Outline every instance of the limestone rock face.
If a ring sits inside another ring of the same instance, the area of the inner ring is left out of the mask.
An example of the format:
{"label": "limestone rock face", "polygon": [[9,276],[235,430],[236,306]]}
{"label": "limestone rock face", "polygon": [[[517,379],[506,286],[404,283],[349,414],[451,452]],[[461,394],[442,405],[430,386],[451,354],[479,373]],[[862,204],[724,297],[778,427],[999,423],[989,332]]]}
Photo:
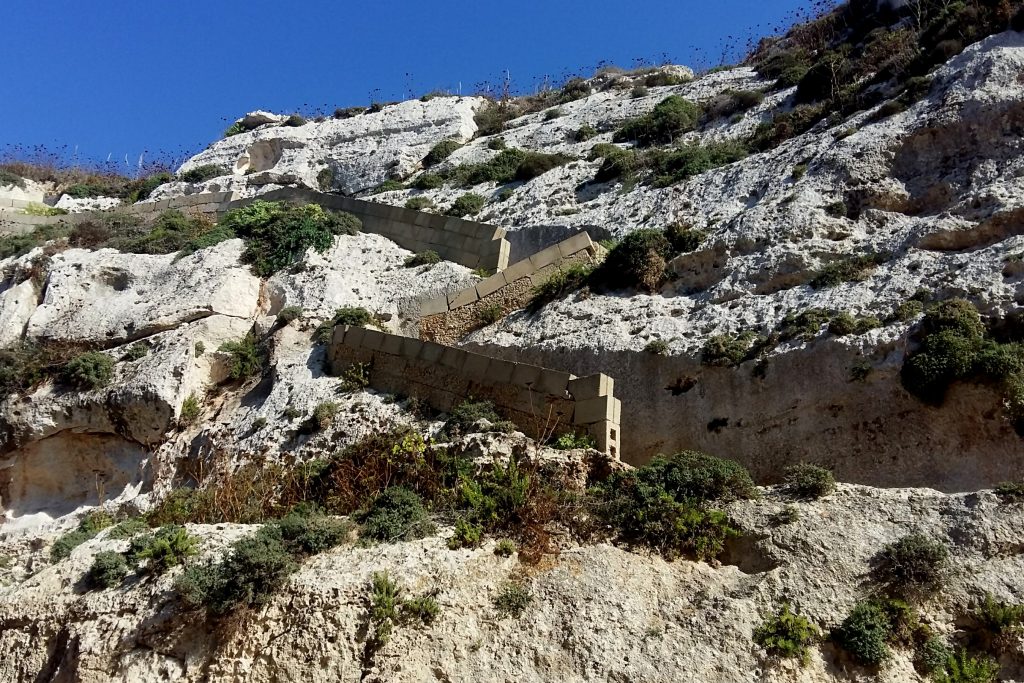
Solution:
{"label": "limestone rock face", "polygon": [[[922,683],[907,648],[897,647],[878,675],[855,666],[829,642],[812,648],[807,666],[769,660],[752,641],[752,632],[785,602],[827,633],[864,595],[874,557],[885,546],[915,529],[950,543],[955,557],[941,594],[924,602],[922,612],[933,633],[947,636],[956,617],[986,591],[999,600],[1020,600],[1024,565],[1018,553],[1007,552],[1024,532],[1019,511],[986,492],[960,497],[913,489],[878,490],[846,485],[821,501],[794,503],[779,490],[767,490],[761,500],[733,504],[728,510],[746,535],[728,551],[721,566],[679,560],[672,562],[605,544],[581,547],[570,544],[535,567],[493,554],[493,540],[477,550],[448,550],[444,540],[451,530],[421,541],[371,547],[345,546],[311,558],[269,604],[245,614],[235,629],[180,610],[170,586],[179,570],[144,580],[130,578],[115,589],[77,593],[72,590],[101,549],[124,550],[128,542],[101,538],[85,543],[57,566],[40,566],[36,551],[24,548],[6,574],[19,577],[30,566],[34,575],[0,591],[0,648],[9,655],[0,660],[0,681],[29,680],[56,658],[61,674],[81,681],[233,681],[242,676],[251,681],[582,681],[597,680],[731,683],[780,680],[813,683],[883,680],[895,683]],[[365,645],[371,574],[384,571],[411,597],[433,592],[440,608],[432,625],[398,625],[389,643],[375,653]],[[188,530],[202,539],[202,557],[219,557],[230,542],[256,530],[252,527],[191,525]],[[509,580],[524,585],[532,596],[521,618],[501,617],[492,602]],[[1019,680],[1022,672],[1014,644],[1003,658],[1002,679]],[[774,522],[785,505],[793,505],[790,523]]]}
{"label": "limestone rock face", "polygon": [[[482,98],[439,97],[426,101],[407,101],[349,118],[310,122],[298,127],[275,125],[270,121],[254,130],[229,137],[217,142],[181,166],[181,172],[206,164],[216,164],[232,170],[233,176],[207,181],[221,190],[237,189],[246,194],[246,179],[263,185],[300,183],[312,188],[321,188],[320,174],[326,167],[331,178],[323,189],[336,189],[348,194],[372,189],[388,178],[404,178],[418,169],[423,158],[434,145],[444,139],[468,140],[477,129],[472,116],[485,103]],[[153,200],[173,195],[184,183],[171,183],[152,195]]]}

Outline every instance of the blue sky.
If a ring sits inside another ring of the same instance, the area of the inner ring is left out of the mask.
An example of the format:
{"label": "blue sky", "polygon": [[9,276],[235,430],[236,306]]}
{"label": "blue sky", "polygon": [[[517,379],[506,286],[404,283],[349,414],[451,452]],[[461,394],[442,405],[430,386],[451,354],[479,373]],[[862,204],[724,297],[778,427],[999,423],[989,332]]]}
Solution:
{"label": "blue sky", "polygon": [[485,3],[466,0],[380,2],[232,0],[158,2],[151,0],[5,0],[0,59],[6,80],[0,100],[0,146],[41,144],[58,151],[63,146],[88,159],[136,157],[145,150],[170,154],[196,151],[218,137],[233,118],[256,108],[283,111],[326,109],[400,99],[439,88],[472,93],[481,82],[497,82],[506,69],[519,91],[532,90],[545,74],[556,80],[604,61],[628,67],[640,59],[657,62],[665,58],[700,68],[717,63],[731,35],[740,48],[748,35],[764,35],[807,2],[795,0],[718,0],[714,2],[623,2],[560,0],[521,0],[515,3]]}

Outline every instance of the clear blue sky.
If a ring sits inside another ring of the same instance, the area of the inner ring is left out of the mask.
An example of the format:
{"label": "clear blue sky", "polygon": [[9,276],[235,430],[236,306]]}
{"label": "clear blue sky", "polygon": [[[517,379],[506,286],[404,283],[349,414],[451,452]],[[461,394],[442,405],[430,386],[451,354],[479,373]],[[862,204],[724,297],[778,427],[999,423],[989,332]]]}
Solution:
{"label": "clear blue sky", "polygon": [[172,3],[153,0],[3,0],[4,34],[0,47],[5,82],[0,100],[0,146],[44,144],[55,150],[64,145],[89,159],[136,157],[144,150],[174,152],[197,150],[218,137],[231,120],[249,110],[307,111],[401,99],[437,88],[471,92],[483,81],[497,82],[507,68],[518,91],[530,91],[545,74],[556,79],[603,61],[629,67],[639,58],[657,62],[665,58],[700,68],[717,63],[729,36],[738,36],[740,48],[748,35],[764,35],[807,2],[796,0],[633,1],[523,0],[512,3],[487,3],[474,0],[364,2],[263,0],[180,0]]}

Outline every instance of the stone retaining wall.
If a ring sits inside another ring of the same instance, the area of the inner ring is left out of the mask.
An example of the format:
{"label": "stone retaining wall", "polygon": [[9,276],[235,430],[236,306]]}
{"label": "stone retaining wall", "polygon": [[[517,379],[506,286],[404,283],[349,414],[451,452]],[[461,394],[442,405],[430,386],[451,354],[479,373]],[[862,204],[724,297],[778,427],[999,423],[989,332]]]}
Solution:
{"label": "stone retaining wall", "polygon": [[574,263],[591,262],[597,258],[600,246],[594,244],[587,232],[581,232],[512,265],[472,287],[450,293],[446,296],[425,301],[420,308],[420,339],[447,344],[453,344],[471,332],[493,322],[488,316],[503,317],[512,311],[523,308],[529,303],[534,288],[548,279],[558,270]]}
{"label": "stone retaining wall", "polygon": [[368,369],[370,386],[380,391],[417,397],[439,410],[446,411],[470,397],[491,400],[501,416],[513,421],[525,433],[535,438],[576,431],[589,434],[595,438],[598,449],[619,459],[621,402],[613,396],[614,380],[602,373],[579,378],[569,373],[495,358],[440,344],[359,327],[336,326],[328,354],[333,373],[341,374],[356,364],[363,364]]}

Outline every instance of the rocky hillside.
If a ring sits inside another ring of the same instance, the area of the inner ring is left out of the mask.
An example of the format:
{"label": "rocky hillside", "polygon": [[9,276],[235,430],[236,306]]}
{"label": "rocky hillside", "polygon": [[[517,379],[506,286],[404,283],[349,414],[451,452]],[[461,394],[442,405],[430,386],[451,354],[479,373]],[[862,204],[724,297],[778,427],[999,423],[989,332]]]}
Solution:
{"label": "rocky hillside", "polygon": [[[170,177],[85,189],[0,175],[0,192],[79,213],[0,240],[0,653],[0,681],[100,680],[633,681],[1024,681],[1021,468],[1024,464],[1024,180],[1024,14],[1012,2],[971,2],[852,3],[761,44],[744,64],[698,75],[678,65],[629,72],[612,68],[537,95],[497,100],[436,94],[412,101],[343,110],[319,120],[259,111],[247,115]],[[335,324],[417,336],[423,302],[475,286],[487,275],[358,229],[358,219],[311,204],[238,203],[229,211],[80,212],[223,191],[245,201],[287,186],[470,219],[506,229],[512,264],[583,230],[603,244],[604,263],[575,262],[537,285],[531,306],[496,311],[456,344],[489,356],[585,375],[609,374],[621,403],[621,461],[599,452],[579,433],[534,440],[474,396],[442,414],[421,397],[374,392],[358,363],[336,377],[325,362]]]}

